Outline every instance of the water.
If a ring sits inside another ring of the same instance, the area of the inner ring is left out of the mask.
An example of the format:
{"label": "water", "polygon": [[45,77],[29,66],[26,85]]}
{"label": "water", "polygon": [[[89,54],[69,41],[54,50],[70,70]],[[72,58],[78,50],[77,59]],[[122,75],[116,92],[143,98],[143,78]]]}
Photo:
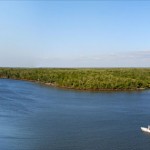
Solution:
{"label": "water", "polygon": [[142,133],[139,127],[150,125],[150,91],[130,92],[88,92],[68,90],[54,88],[30,82],[4,79],[0,79],[0,150],[110,150],[150,150],[150,135]]}

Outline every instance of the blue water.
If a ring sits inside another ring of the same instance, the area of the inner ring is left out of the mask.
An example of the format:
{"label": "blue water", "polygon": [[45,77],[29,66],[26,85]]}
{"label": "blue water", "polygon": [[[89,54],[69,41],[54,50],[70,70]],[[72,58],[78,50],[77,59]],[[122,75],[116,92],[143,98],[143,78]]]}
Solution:
{"label": "blue water", "polygon": [[88,92],[68,90],[50,87],[30,82],[4,79],[0,79],[0,150],[150,150],[150,134],[143,133],[140,129],[141,126],[147,126],[150,122],[150,91],[128,92]]}

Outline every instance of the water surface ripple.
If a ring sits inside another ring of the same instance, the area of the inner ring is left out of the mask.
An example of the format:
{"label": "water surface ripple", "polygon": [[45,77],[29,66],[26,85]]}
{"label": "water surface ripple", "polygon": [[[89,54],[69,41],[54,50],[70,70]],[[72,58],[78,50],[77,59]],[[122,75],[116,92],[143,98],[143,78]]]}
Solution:
{"label": "water surface ripple", "polygon": [[150,91],[128,92],[88,92],[68,90],[60,89],[29,82],[6,79],[0,79],[0,150],[150,150],[150,135],[144,133],[140,131],[140,127],[150,125]]}

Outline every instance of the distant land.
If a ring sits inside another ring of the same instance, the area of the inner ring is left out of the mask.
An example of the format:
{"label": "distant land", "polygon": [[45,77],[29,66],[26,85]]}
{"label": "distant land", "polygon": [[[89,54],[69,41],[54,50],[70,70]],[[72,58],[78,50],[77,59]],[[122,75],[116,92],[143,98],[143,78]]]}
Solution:
{"label": "distant land", "polygon": [[0,68],[0,78],[6,78],[32,81],[46,84],[47,85],[59,87],[64,88],[74,89],[81,90],[102,91],[103,90],[136,90],[149,89],[150,87],[150,68]]}

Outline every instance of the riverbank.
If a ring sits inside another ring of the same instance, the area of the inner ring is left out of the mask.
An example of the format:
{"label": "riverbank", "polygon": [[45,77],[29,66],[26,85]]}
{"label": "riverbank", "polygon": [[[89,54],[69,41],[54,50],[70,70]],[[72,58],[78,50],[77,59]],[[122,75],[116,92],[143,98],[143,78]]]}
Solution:
{"label": "riverbank", "polygon": [[71,89],[82,90],[99,91],[116,90],[114,91],[121,90],[138,90],[149,89],[150,87],[150,68],[108,68],[110,69],[103,68],[97,69],[93,68],[89,69],[85,68],[86,69],[74,68],[23,68],[0,68],[0,78],[8,78],[15,79],[24,80],[42,83],[46,84],[46,85],[58,87]]}

